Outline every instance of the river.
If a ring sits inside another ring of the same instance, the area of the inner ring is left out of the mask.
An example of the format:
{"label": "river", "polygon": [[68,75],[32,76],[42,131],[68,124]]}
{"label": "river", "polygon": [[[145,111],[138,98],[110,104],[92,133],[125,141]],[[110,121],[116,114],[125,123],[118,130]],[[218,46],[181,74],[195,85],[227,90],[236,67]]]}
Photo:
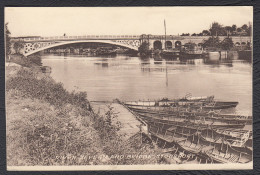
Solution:
{"label": "river", "polygon": [[52,69],[51,76],[57,81],[63,83],[65,88],[70,91],[86,91],[89,100],[96,101],[111,101],[116,98],[124,101],[135,100],[159,99],[164,97],[171,98],[175,98],[184,97],[188,92],[195,96],[207,96],[214,95],[216,99],[230,101],[238,101],[239,103],[236,109],[237,113],[252,115],[252,63],[244,60],[234,59],[224,60],[206,59],[184,60],[168,60],[152,58],[142,59],[138,57],[132,57],[124,55],[120,55],[113,57],[95,57],[71,56],[43,55],[42,62],[44,66],[50,66]]}

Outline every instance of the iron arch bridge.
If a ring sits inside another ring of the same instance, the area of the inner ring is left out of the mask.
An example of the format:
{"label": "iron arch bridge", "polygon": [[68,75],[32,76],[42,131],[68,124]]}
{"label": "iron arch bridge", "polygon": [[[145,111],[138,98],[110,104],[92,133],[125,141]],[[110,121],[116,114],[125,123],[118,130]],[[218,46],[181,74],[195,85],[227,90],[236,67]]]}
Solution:
{"label": "iron arch bridge", "polygon": [[[138,49],[142,42],[149,42],[149,49],[162,49],[175,48],[188,42],[192,42],[196,44],[201,44],[211,36],[180,36],[166,35],[168,36],[160,35],[86,35],[84,36],[68,36],[46,37],[19,37],[11,39],[13,49],[12,50],[17,53],[17,51],[25,56],[28,56],[43,50],[59,46],[77,43],[103,43],[115,45],[120,46],[134,50],[138,51]],[[251,43],[252,38],[248,36],[232,36],[233,42],[237,45],[242,45],[246,43]],[[15,50],[15,43],[19,43],[21,48]],[[227,37],[225,36],[219,36],[220,42]]]}
{"label": "iron arch bridge", "polygon": [[59,37],[43,37],[27,38],[21,39],[14,42],[19,42],[22,44],[22,48],[20,51],[24,56],[28,56],[41,51],[59,46],[78,43],[103,43],[108,44],[125,47],[133,50],[138,51],[140,44],[139,36],[127,35],[128,36],[124,35],[125,36],[87,36],[65,37],[67,36]]}

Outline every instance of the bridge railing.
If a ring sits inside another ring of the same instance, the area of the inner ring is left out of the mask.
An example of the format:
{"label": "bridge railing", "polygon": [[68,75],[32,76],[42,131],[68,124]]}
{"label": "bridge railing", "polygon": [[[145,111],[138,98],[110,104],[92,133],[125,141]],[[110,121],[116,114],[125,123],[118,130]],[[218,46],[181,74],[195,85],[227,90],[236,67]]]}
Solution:
{"label": "bridge railing", "polygon": [[44,40],[42,41],[49,40],[64,40],[81,39],[140,39],[140,36],[138,35],[85,35],[81,36],[61,36],[45,37],[39,37],[25,38],[22,40],[27,41],[39,41]]}
{"label": "bridge railing", "polygon": [[[149,39],[158,40],[164,40],[166,36],[162,35],[116,35],[81,35],[79,36],[63,36],[43,37],[32,37],[15,39],[13,40],[18,40],[22,42],[22,41],[27,42],[47,41],[72,40],[89,40],[94,39],[94,40],[98,39],[103,40],[101,39],[107,40],[111,40],[109,39],[116,40],[116,39],[120,40],[124,39],[129,40]],[[203,38],[204,39],[206,39],[210,37],[211,36],[181,36],[167,35],[166,38],[168,40],[194,40],[198,39],[199,40]],[[240,41],[249,40],[250,37],[246,36],[232,36],[230,37],[234,40],[232,41]],[[219,36],[219,39],[222,40],[227,36]]]}

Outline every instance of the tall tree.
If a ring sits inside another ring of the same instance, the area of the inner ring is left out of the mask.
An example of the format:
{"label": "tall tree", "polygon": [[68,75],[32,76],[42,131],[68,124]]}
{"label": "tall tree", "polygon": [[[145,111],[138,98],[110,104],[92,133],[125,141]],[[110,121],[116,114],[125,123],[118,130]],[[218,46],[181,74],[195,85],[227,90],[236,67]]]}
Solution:
{"label": "tall tree", "polygon": [[149,53],[149,43],[145,41],[140,45],[140,48],[139,46],[138,50],[142,57],[143,56],[147,56]]}
{"label": "tall tree", "polygon": [[181,36],[190,36],[190,34],[188,33],[182,33]]}
{"label": "tall tree", "polygon": [[5,48],[6,56],[9,56],[11,53],[11,41],[10,37],[11,33],[8,28],[8,23],[5,23]]}
{"label": "tall tree", "polygon": [[249,25],[247,32],[248,37],[249,36],[252,36],[252,25]]}
{"label": "tall tree", "polygon": [[22,44],[19,42],[15,42],[13,46],[14,51],[18,54],[20,54],[20,50],[23,49],[23,44]]}
{"label": "tall tree", "polygon": [[241,28],[237,28],[237,32],[242,32],[242,29]]}
{"label": "tall tree", "polygon": [[220,47],[225,50],[230,50],[233,46],[234,44],[231,37],[227,37],[220,43]]}
{"label": "tall tree", "polygon": [[210,34],[211,33],[207,30],[203,30],[202,33],[204,36],[209,36]]}
{"label": "tall tree", "polygon": [[245,25],[242,25],[241,29],[244,31],[247,31],[248,29],[248,28],[247,24],[243,24]]}
{"label": "tall tree", "polygon": [[230,35],[230,34],[232,31],[232,27],[228,26],[225,26],[225,29],[226,35]]}
{"label": "tall tree", "polygon": [[209,30],[211,34],[212,35],[217,36],[221,36],[225,35],[225,31],[221,24],[220,24],[217,22],[213,22],[211,28]]}
{"label": "tall tree", "polygon": [[235,32],[237,30],[237,26],[235,25],[236,24],[232,25],[232,32]]}
{"label": "tall tree", "polygon": [[218,48],[220,46],[220,42],[219,37],[215,37],[213,36],[204,41],[203,45],[202,43],[203,48],[210,47]]}

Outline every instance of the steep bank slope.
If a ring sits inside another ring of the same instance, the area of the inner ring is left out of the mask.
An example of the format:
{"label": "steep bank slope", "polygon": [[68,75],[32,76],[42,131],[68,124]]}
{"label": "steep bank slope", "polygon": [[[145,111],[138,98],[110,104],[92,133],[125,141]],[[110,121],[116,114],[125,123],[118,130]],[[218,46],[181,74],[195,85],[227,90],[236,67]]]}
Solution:
{"label": "steep bank slope", "polygon": [[148,143],[139,141],[141,136],[137,135],[126,141],[123,140],[118,131],[123,128],[113,124],[112,120],[116,117],[111,109],[103,115],[95,114],[92,110],[87,99],[86,93],[82,92],[68,92],[61,83],[57,83],[49,76],[42,73],[40,67],[24,67],[13,64],[6,65],[6,97],[7,153],[7,162],[8,166],[29,165],[107,165],[152,164],[158,163],[160,158],[155,156],[160,153]]}
{"label": "steep bank slope", "polygon": [[70,93],[63,89],[62,85],[54,82],[50,77],[46,77],[39,72],[37,72],[17,66],[8,66],[6,69],[7,76],[6,85],[6,101],[7,147],[7,162],[9,166],[14,165],[76,165],[97,164],[101,162],[92,162],[88,159],[82,159],[81,155],[94,155],[103,153],[98,132],[92,126],[92,114],[88,106],[85,94],[79,93]]}

